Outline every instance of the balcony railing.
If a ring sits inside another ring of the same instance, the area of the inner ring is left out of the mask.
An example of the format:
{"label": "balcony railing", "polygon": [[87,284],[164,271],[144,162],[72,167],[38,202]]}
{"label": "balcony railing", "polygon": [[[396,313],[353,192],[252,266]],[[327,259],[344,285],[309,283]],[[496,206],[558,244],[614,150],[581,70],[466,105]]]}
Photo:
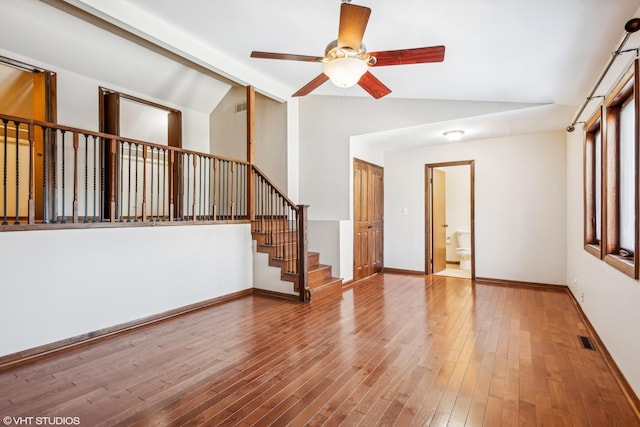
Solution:
{"label": "balcony railing", "polygon": [[306,233],[304,209],[294,204],[256,168],[248,162],[96,132],[0,114],[0,231],[40,229],[224,223],[252,221],[254,230],[266,230],[280,252],[275,256],[285,262],[287,274],[299,275],[301,301],[305,300],[306,248]]}

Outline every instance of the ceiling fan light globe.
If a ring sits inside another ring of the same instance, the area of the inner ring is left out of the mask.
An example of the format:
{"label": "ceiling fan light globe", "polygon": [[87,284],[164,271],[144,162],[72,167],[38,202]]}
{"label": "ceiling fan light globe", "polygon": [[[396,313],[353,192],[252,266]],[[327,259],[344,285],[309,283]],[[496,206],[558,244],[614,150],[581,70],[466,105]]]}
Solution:
{"label": "ceiling fan light globe", "polygon": [[367,63],[361,59],[352,57],[346,57],[333,59],[325,63],[323,67],[323,73],[328,76],[332,83],[337,86],[343,88],[351,87],[358,83],[363,74],[367,71]]}

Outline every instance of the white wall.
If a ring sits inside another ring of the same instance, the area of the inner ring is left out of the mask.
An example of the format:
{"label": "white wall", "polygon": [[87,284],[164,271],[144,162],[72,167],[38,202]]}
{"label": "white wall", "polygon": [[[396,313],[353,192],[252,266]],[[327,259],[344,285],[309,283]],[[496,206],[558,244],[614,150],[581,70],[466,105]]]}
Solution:
{"label": "white wall", "polygon": [[[288,183],[288,161],[287,122],[288,110],[287,105],[256,93],[255,100],[255,126],[254,145],[255,163],[262,172],[280,189],[286,192]],[[233,87],[210,115],[210,136],[211,153],[232,159],[247,160],[247,111],[236,112],[236,105],[246,103],[246,87]]]}
{"label": "white wall", "polygon": [[292,98],[286,103],[287,109],[287,186],[289,198],[295,203],[299,203],[299,119],[299,105],[298,98]]}
{"label": "white wall", "polygon": [[[481,277],[552,284],[565,284],[565,141],[563,132],[558,131],[486,140],[435,145],[411,150],[385,152],[385,267],[419,271],[424,271],[425,243],[425,229],[424,174],[425,164],[475,159],[475,244],[476,276]],[[408,215],[403,216],[400,207],[408,207]]]}
{"label": "white wall", "polygon": [[[353,227],[352,223],[353,197],[353,157],[384,166],[384,152],[362,142],[359,136],[369,133],[425,124],[522,108],[521,104],[485,102],[403,99],[386,98],[378,100],[362,97],[309,96],[299,100],[299,193],[300,203],[309,205],[310,229],[315,221],[337,221],[339,232],[332,236],[324,236],[323,247],[332,248],[338,246],[340,250],[340,265],[332,265],[334,272],[345,280],[353,279]],[[385,169],[385,181],[389,175]]]}
{"label": "white wall", "polygon": [[222,100],[210,114],[210,153],[233,159],[243,160],[247,160],[247,137],[246,130],[247,116],[246,111],[240,112],[236,112],[236,104],[247,103],[246,89],[242,87],[234,87],[230,89]]}
{"label": "white wall", "polygon": [[340,224],[335,221],[308,221],[308,234],[309,252],[320,252],[320,264],[332,265],[332,275],[336,278],[339,274],[342,279],[340,269],[341,249],[340,248]]}
{"label": "white wall", "polygon": [[[640,310],[640,282],[627,276],[585,251],[583,244],[583,131],[579,127],[575,132],[567,134],[567,218],[567,265],[566,282],[593,326],[636,394],[640,396]],[[584,302],[580,297],[584,293]]]}
{"label": "white wall", "polygon": [[350,141],[352,137],[369,133],[376,132],[487,114],[521,108],[521,104],[489,102],[402,99],[390,98],[376,99],[361,97],[309,96],[299,100],[300,110],[300,195],[301,203],[310,205],[310,218],[314,220],[328,220],[349,219],[352,206],[350,195],[353,187],[349,185],[352,168]]}
{"label": "white wall", "polygon": [[256,97],[255,132],[254,138],[255,160],[256,164],[278,188],[286,193],[288,191],[287,166],[288,161],[287,124],[288,109],[285,103],[279,102],[257,93]]}
{"label": "white wall", "polygon": [[0,233],[0,258],[2,262],[0,285],[3,307],[0,311],[0,356],[120,324],[252,287],[251,238],[249,224],[238,225],[192,226],[161,226],[157,227],[13,232]]}
{"label": "white wall", "polygon": [[252,244],[253,260],[252,264],[253,268],[253,288],[276,292],[283,294],[298,295],[298,293],[294,291],[294,283],[287,281],[281,280],[282,269],[279,267],[269,265],[269,254],[260,252],[257,251],[257,241],[253,240]]}

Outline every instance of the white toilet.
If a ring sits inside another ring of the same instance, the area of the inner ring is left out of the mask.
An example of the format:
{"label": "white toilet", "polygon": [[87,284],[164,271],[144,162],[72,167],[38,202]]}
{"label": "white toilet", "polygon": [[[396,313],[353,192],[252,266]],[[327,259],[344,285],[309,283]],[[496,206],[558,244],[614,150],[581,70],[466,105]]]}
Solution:
{"label": "white toilet", "polygon": [[460,259],[460,269],[465,270],[471,270],[471,236],[470,232],[466,231],[457,231],[456,234],[458,246],[456,249],[456,252]]}

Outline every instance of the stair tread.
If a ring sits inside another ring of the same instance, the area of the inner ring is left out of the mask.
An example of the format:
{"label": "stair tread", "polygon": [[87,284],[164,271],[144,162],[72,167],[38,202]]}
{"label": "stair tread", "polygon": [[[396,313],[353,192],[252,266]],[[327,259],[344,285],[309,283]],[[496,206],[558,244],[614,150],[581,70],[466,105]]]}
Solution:
{"label": "stair tread", "polygon": [[309,266],[308,270],[309,272],[314,271],[322,270],[327,268],[331,269],[332,267],[331,265],[321,264],[315,264],[317,265]]}
{"label": "stair tread", "polygon": [[321,288],[325,286],[329,286],[335,284],[335,282],[342,282],[342,278],[336,277],[332,277],[322,282],[314,283],[309,284],[309,289],[316,289]]}

